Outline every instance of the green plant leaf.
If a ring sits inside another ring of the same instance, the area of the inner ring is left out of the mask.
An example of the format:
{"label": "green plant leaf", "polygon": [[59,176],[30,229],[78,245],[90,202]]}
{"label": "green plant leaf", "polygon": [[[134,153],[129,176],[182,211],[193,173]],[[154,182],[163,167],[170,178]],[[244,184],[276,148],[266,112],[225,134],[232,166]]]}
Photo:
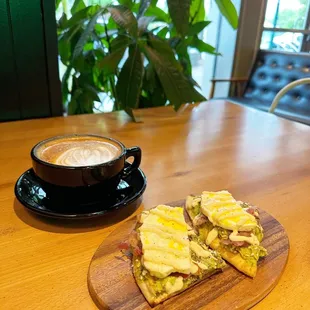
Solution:
{"label": "green plant leaf", "polygon": [[167,100],[164,90],[163,91],[161,84],[159,88],[155,88],[155,91],[152,93],[151,100],[152,107],[156,107],[163,106],[166,104]]}
{"label": "green plant leaf", "polygon": [[73,5],[71,9],[71,14],[73,15],[77,13],[79,11],[86,8],[86,6],[83,0],[75,0]]}
{"label": "green plant leaf", "polygon": [[140,3],[139,9],[137,17],[138,19],[143,16],[150,5],[151,4],[151,0],[141,0]]}
{"label": "green plant leaf", "polygon": [[62,1],[63,0],[56,0],[55,4],[56,10],[58,9],[59,5]]}
{"label": "green plant leaf", "polygon": [[139,108],[145,108],[152,107],[152,103],[149,98],[144,96],[140,96],[139,103]]}
{"label": "green plant leaf", "polygon": [[71,28],[67,31],[64,31],[58,38],[58,50],[62,61],[65,65],[69,65],[71,62],[72,54],[77,43],[81,35],[82,31],[81,25],[77,24],[76,26]]}
{"label": "green plant leaf", "polygon": [[226,19],[233,28],[236,29],[238,28],[238,15],[236,9],[231,1],[232,0],[215,0],[216,3],[221,13]]}
{"label": "green plant leaf", "polygon": [[160,38],[165,39],[167,34],[169,30],[168,27],[165,27],[161,29],[156,35]]}
{"label": "green plant leaf", "polygon": [[175,49],[183,42],[185,42],[189,39],[182,39],[179,37],[173,37],[168,40],[170,46],[174,49]]}
{"label": "green plant leaf", "polygon": [[105,75],[115,74],[119,63],[123,56],[126,49],[126,47],[122,47],[117,50],[106,56],[97,63],[97,67],[103,71]]}
{"label": "green plant leaf", "polygon": [[87,0],[89,6],[90,5],[99,5],[103,7],[104,6],[106,6],[112,3],[114,1],[112,0]]}
{"label": "green plant leaf", "polygon": [[110,18],[108,20],[107,26],[106,24],[108,30],[113,30],[117,29],[118,31],[118,26],[112,17],[111,15]]}
{"label": "green plant leaf", "polygon": [[177,53],[178,55],[178,59],[183,68],[183,71],[186,76],[191,76],[192,72],[192,69],[191,60],[187,50],[187,46],[186,46],[182,49],[178,49]]}
{"label": "green plant leaf", "polygon": [[57,29],[58,33],[62,31],[64,29],[66,29],[66,25],[68,21],[67,18],[67,16],[64,12],[61,17],[57,22]]}
{"label": "green plant leaf", "polygon": [[77,105],[78,105],[76,100],[73,96],[73,99],[72,97],[68,104],[68,113],[69,115],[73,115],[77,114]]}
{"label": "green plant leaf", "polygon": [[74,88],[72,96],[70,101],[68,105],[68,113],[69,115],[76,114],[83,114],[87,113],[89,114],[93,113],[94,101],[100,100],[96,94],[95,96],[93,91],[89,89],[87,85],[81,85],[81,87],[78,86],[78,83],[76,78],[74,78],[73,85]]}
{"label": "green plant leaf", "polygon": [[146,66],[145,71],[143,83],[143,90],[144,90],[151,93],[153,92],[155,87],[156,81],[156,76],[155,71],[151,63],[150,63]]}
{"label": "green plant leaf", "polygon": [[199,102],[207,99],[197,92],[190,82],[188,80],[167,58],[160,54],[152,48],[144,44],[143,48],[146,55],[149,61],[151,62],[155,69],[162,86],[169,101],[174,106],[175,110],[178,110],[182,104],[186,103]]}
{"label": "green plant leaf", "polygon": [[143,88],[144,91],[145,89],[148,93],[148,100],[144,100],[143,104],[147,107],[151,107],[162,106],[166,104],[167,100],[166,96],[161,84],[155,71],[154,68],[151,63],[149,63],[146,68],[144,79]]}
{"label": "green plant leaf", "polygon": [[91,51],[87,51],[89,52],[85,52],[82,56],[82,54],[76,57],[75,59],[71,60],[71,63],[75,70],[80,73],[87,74],[85,73],[90,73],[95,63],[95,54]]}
{"label": "green plant leaf", "polygon": [[116,38],[111,41],[111,51],[113,52],[119,49],[126,47],[128,47],[132,40],[126,35],[119,34]]}
{"label": "green plant leaf", "polygon": [[101,102],[101,101],[98,95],[98,92],[92,85],[86,84],[84,85],[84,89],[87,91],[83,93],[87,93],[88,97],[94,101]]}
{"label": "green plant leaf", "polygon": [[189,36],[197,35],[207,26],[212,22],[210,21],[200,21],[202,22],[198,22],[194,24],[190,25],[188,33]]}
{"label": "green plant leaf", "polygon": [[125,106],[124,110],[132,119],[134,122],[137,122],[134,114],[132,108],[126,107]]}
{"label": "green plant leaf", "polygon": [[187,35],[189,24],[189,16],[190,6],[191,0],[167,0],[170,15],[178,33],[182,36],[183,36]]}
{"label": "green plant leaf", "polygon": [[64,34],[63,36],[59,36],[58,41],[58,50],[61,60],[63,64],[67,65],[70,59],[71,55],[71,43]]}
{"label": "green plant leaf", "polygon": [[192,76],[187,76],[188,79],[192,85],[199,88],[200,89],[201,89],[200,85],[194,80]]}
{"label": "green plant leaf", "polygon": [[99,60],[106,56],[106,54],[102,48],[97,48],[99,49],[94,49],[93,51],[95,55],[97,60]]}
{"label": "green plant leaf", "polygon": [[189,45],[195,48],[200,52],[204,52],[215,55],[219,55],[221,54],[216,52],[216,48],[208,44],[201,40],[196,36],[189,42]]}
{"label": "green plant leaf", "polygon": [[147,11],[146,10],[145,16],[151,16],[155,17],[155,21],[161,21],[167,23],[169,23],[170,19],[168,14],[166,13],[161,9],[155,6],[150,6]]}
{"label": "green plant leaf", "polygon": [[84,91],[86,90],[84,89],[82,94],[75,100],[77,100],[78,108],[78,113],[76,114],[91,114],[93,113],[94,101],[91,97],[88,92]]}
{"label": "green plant leaf", "polygon": [[69,93],[68,85],[68,81],[71,75],[72,67],[72,65],[69,65],[66,69],[66,70],[62,78],[61,85],[62,97],[62,101],[64,105],[67,102]]}
{"label": "green plant leaf", "polygon": [[84,46],[84,51],[88,51],[86,52],[90,51],[93,51],[94,47],[94,42],[87,42]]}
{"label": "green plant leaf", "polygon": [[129,45],[131,43],[131,39],[128,36],[124,35],[120,35],[111,41],[111,50],[112,52],[100,60],[98,61],[97,66],[99,69],[103,70],[105,76],[106,75],[115,74],[119,63],[123,56],[126,49]]}
{"label": "green plant leaf", "polygon": [[98,12],[98,10],[102,10],[102,8],[100,6],[96,5],[97,6],[92,6],[86,7],[86,8],[79,11],[75,14],[63,25],[64,29],[74,27],[78,24],[84,25],[84,22],[88,20]]}
{"label": "green plant leaf", "polygon": [[190,8],[190,22],[191,24],[196,23],[202,21],[204,21],[205,17],[205,11],[204,4],[204,0],[192,0],[192,2]]}
{"label": "green plant leaf", "polygon": [[97,34],[100,35],[102,34],[105,35],[105,27],[101,24],[97,23],[95,26],[95,28],[94,28]]}
{"label": "green plant leaf", "polygon": [[77,87],[83,89],[83,93],[87,93],[88,96],[94,101],[99,101],[100,103],[100,99],[98,96],[98,92],[102,91],[101,90],[94,82],[93,78],[93,74],[92,71],[88,71],[84,73],[82,73],[76,78],[75,76],[74,79]]}
{"label": "green plant leaf", "polygon": [[122,109],[134,108],[138,107],[141,90],[142,83],[143,79],[143,66],[142,57],[141,53],[137,44],[130,46],[129,51],[129,56],[124,65],[120,73],[118,81],[116,86],[117,98],[119,102]]}
{"label": "green plant leaf", "polygon": [[85,45],[89,37],[94,30],[95,25],[99,16],[99,15],[103,13],[105,9],[104,8],[100,10],[89,20],[89,21],[86,27],[75,46],[73,53],[73,59],[75,58],[83,52],[84,45]]}
{"label": "green plant leaf", "polygon": [[92,67],[91,70],[87,71],[84,72],[79,75],[77,79],[78,81],[78,85],[79,87],[83,86],[86,89],[88,89],[88,87],[92,87],[97,93],[98,91],[99,93],[100,89],[94,82],[93,77]]}
{"label": "green plant leaf", "polygon": [[83,90],[79,88],[75,89],[74,88],[73,94],[72,94],[70,102],[68,104],[68,114],[71,115],[75,114],[79,114],[79,108],[77,100],[82,94],[83,92]]}
{"label": "green plant leaf", "polygon": [[161,39],[151,34],[149,34],[149,43],[151,46],[153,48],[160,54],[167,58],[177,69],[181,71],[183,69],[182,68],[178,61],[176,60],[174,52],[167,41]]}
{"label": "green plant leaf", "polygon": [[119,4],[120,4],[127,7],[127,8],[132,9],[133,5],[134,5],[134,1],[130,0],[118,0]]}
{"label": "green plant leaf", "polygon": [[98,90],[99,91],[106,91],[103,86],[104,82],[104,78],[102,70],[101,70],[96,66],[95,65],[92,69],[92,77],[94,85],[96,85],[96,87]]}
{"label": "green plant leaf", "polygon": [[120,5],[116,6],[111,6],[107,8],[115,22],[121,27],[127,30],[129,34],[131,34],[133,37],[137,37],[138,28],[137,21],[132,12],[127,7]]}

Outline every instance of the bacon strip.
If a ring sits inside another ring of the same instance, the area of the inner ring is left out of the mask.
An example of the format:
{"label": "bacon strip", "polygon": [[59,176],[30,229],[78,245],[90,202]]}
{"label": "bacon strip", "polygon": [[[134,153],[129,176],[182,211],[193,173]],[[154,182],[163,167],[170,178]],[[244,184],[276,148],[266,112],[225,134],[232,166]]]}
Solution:
{"label": "bacon strip", "polygon": [[142,249],[139,247],[135,247],[133,250],[133,254],[136,256],[141,256],[142,254]]}
{"label": "bacon strip", "polygon": [[143,252],[142,251],[142,246],[141,241],[139,235],[136,231],[132,231],[127,241],[121,242],[118,246],[121,251],[127,256],[131,254],[132,256],[132,254],[136,256],[141,256]]}
{"label": "bacon strip", "polygon": [[199,226],[207,222],[207,217],[205,215],[201,214],[197,215],[193,220],[193,225],[196,226],[194,227]]}
{"label": "bacon strip", "polygon": [[257,208],[253,206],[252,206],[248,208],[247,207],[246,212],[252,215],[257,219],[259,219],[259,214]]}
{"label": "bacon strip", "polygon": [[238,234],[238,236],[251,237],[251,232],[249,231],[245,231],[241,232],[238,232],[237,236]]}
{"label": "bacon strip", "polygon": [[121,242],[118,246],[119,249],[122,250],[128,250],[130,246],[129,245],[128,241],[123,241],[125,242]]}
{"label": "bacon strip", "polygon": [[238,247],[244,246],[248,246],[249,244],[245,241],[232,241],[229,239],[221,239],[221,243],[225,245],[232,245]]}

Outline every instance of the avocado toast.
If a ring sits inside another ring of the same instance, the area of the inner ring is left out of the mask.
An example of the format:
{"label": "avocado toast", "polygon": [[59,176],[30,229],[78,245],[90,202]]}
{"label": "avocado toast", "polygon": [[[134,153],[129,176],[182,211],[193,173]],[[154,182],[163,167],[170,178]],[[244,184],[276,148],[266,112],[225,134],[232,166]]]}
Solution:
{"label": "avocado toast", "polygon": [[240,271],[251,277],[255,277],[257,270],[257,263],[260,258],[267,255],[266,249],[260,245],[263,238],[263,229],[260,224],[258,210],[246,203],[236,201],[228,191],[221,191],[217,192],[204,192],[199,196],[188,196],[186,202],[186,210],[192,222],[193,227],[198,231],[199,238],[209,246],[220,254],[223,258],[234,266]]}
{"label": "avocado toast", "polygon": [[221,271],[226,264],[222,258],[214,251],[208,248],[198,237],[192,228],[185,223],[183,207],[172,207],[160,205],[155,208],[148,211],[143,212],[139,220],[135,229],[130,236],[129,240],[130,248],[132,255],[132,264],[134,277],[141,291],[151,306],[155,306],[173,296],[178,294],[216,273]]}

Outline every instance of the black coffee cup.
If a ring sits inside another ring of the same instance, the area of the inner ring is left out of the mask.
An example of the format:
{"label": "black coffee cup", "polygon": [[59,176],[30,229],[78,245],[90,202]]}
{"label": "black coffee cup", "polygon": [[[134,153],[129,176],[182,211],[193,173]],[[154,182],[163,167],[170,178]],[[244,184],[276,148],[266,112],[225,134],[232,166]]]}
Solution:
{"label": "black coffee cup", "polygon": [[[54,137],[40,142],[33,147],[31,151],[33,170],[38,177],[45,182],[53,186],[58,186],[71,188],[100,187],[105,193],[116,189],[121,179],[128,176],[139,167],[141,160],[141,150],[138,146],[126,148],[122,143],[114,139],[97,135],[87,135],[70,135]],[[134,157],[133,164],[125,163],[127,158]]]}

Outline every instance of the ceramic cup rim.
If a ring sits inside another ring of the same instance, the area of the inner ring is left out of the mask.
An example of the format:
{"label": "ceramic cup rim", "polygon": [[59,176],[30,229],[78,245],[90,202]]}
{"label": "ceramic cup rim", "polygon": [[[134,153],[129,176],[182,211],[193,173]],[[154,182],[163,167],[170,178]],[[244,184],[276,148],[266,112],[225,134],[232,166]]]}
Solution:
{"label": "ceramic cup rim", "polygon": [[[70,134],[66,135],[60,135],[51,137],[43,140],[34,145],[31,151],[31,158],[35,161],[43,165],[58,169],[74,170],[81,169],[92,169],[100,167],[108,166],[112,165],[116,162],[126,154],[126,148],[123,143],[113,138],[95,134]],[[109,140],[117,144],[121,149],[121,154],[109,161],[102,163],[92,165],[74,166],[69,166],[59,165],[48,162],[41,159],[36,155],[36,151],[40,146],[45,145],[44,144],[54,140],[58,140],[68,138],[72,138],[75,137],[92,137]]]}

